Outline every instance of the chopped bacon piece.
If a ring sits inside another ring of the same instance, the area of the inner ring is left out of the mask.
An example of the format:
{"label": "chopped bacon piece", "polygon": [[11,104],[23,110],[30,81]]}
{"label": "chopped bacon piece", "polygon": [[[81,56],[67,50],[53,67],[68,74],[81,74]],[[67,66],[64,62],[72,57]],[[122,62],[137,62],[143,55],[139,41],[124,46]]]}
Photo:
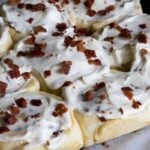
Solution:
{"label": "chopped bacon piece", "polygon": [[121,34],[120,32],[120,37],[127,38],[131,38],[131,31],[125,28],[120,30]]}
{"label": "chopped bacon piece", "polygon": [[21,76],[20,73],[21,72],[17,69],[13,69],[7,72],[9,73],[9,74],[12,79],[17,78]]}
{"label": "chopped bacon piece", "polygon": [[90,8],[87,12],[87,16],[88,14],[91,18],[92,17],[96,15],[96,11],[95,11],[91,9]]}
{"label": "chopped bacon piece", "polygon": [[6,92],[7,87],[7,83],[0,81],[0,95],[4,95]]}
{"label": "chopped bacon piece", "polygon": [[67,27],[66,23],[58,23],[56,26],[57,30],[61,32],[65,30]]}
{"label": "chopped bacon piece", "polygon": [[51,76],[51,71],[49,70],[45,70],[44,73],[44,77],[47,78],[47,77]]}
{"label": "chopped bacon piece", "polygon": [[87,59],[89,59],[93,57],[96,57],[95,51],[93,50],[87,49],[83,51],[85,52],[84,53]]}
{"label": "chopped bacon piece", "polygon": [[138,109],[141,105],[142,104],[138,101],[133,100],[133,102],[132,106],[134,109]]}
{"label": "chopped bacon piece", "polygon": [[58,131],[53,132],[53,137],[56,137],[64,131],[60,130]]}
{"label": "chopped bacon piece", "polygon": [[2,134],[10,131],[6,126],[0,126],[0,134]]}
{"label": "chopped bacon piece", "polygon": [[32,18],[30,18],[26,21],[31,24],[32,24],[32,23],[34,19]]}
{"label": "chopped bacon piece", "polygon": [[21,110],[17,107],[13,105],[8,108],[11,113],[14,114],[18,114],[20,111]]}
{"label": "chopped bacon piece", "polygon": [[66,86],[64,87],[68,86],[72,84],[72,81],[68,81],[64,82],[63,86]]}
{"label": "chopped bacon piece", "polygon": [[25,72],[20,75],[26,80],[30,79],[31,75],[29,72]]}
{"label": "chopped bacon piece", "polygon": [[51,114],[56,117],[61,116],[68,111],[68,109],[65,105],[60,103],[61,104],[57,104],[53,113]]}
{"label": "chopped bacon piece", "polygon": [[32,99],[30,102],[32,106],[41,106],[42,104],[41,100],[39,99]]}
{"label": "chopped bacon piece", "polygon": [[27,107],[27,103],[26,99],[22,98],[20,98],[15,101],[18,107],[22,108],[26,108]]}
{"label": "chopped bacon piece", "polygon": [[60,67],[59,72],[66,75],[69,74],[69,73],[72,63],[71,61],[65,61],[60,64],[62,65],[61,68]]}
{"label": "chopped bacon piece", "polygon": [[107,7],[106,6],[105,10],[107,14],[115,10],[115,6],[113,5],[111,5]]}
{"label": "chopped bacon piece", "polygon": [[101,122],[106,122],[108,120],[104,117],[99,117],[99,118]]}
{"label": "chopped bacon piece", "polygon": [[128,98],[130,101],[133,97],[133,90],[129,87],[122,87],[121,89],[125,96],[128,97]]}
{"label": "chopped bacon piece", "polygon": [[73,0],[73,1],[76,5],[80,4],[81,0]]}
{"label": "chopped bacon piece", "polygon": [[142,29],[145,29],[147,27],[146,24],[141,24],[138,26]]}
{"label": "chopped bacon piece", "polygon": [[37,3],[37,4],[32,5],[34,4],[26,4],[26,9],[32,11],[32,12],[41,11],[45,11],[46,10],[46,6],[45,5],[41,3]]}
{"label": "chopped bacon piece", "polygon": [[21,9],[25,8],[25,4],[24,3],[20,3],[16,6],[20,9]]}
{"label": "chopped bacon piece", "polygon": [[25,40],[25,44],[34,45],[35,44],[35,40],[36,40],[35,36],[31,36],[31,37]]}
{"label": "chopped bacon piece", "polygon": [[98,59],[94,59],[96,60],[88,60],[89,65],[90,64],[97,65],[101,65],[101,61]]}
{"label": "chopped bacon piece", "polygon": [[141,43],[147,43],[147,37],[144,33],[140,33],[138,36],[138,41]]}
{"label": "chopped bacon piece", "polygon": [[105,87],[105,83],[104,82],[100,82],[99,84],[98,82],[94,88],[95,92],[96,91],[100,89]]}
{"label": "chopped bacon piece", "polygon": [[70,46],[72,41],[73,41],[73,38],[69,36],[68,36],[66,37],[65,38],[64,43],[66,47]]}
{"label": "chopped bacon piece", "polygon": [[92,9],[91,8],[94,2],[94,0],[87,0],[84,2],[84,6],[88,9]]}
{"label": "chopped bacon piece", "polygon": [[43,32],[43,33],[47,31],[44,27],[40,26],[36,26],[34,29],[35,33],[37,34],[41,32]]}
{"label": "chopped bacon piece", "polygon": [[7,114],[4,118],[5,123],[9,124],[7,125],[12,125],[16,123],[17,121],[17,117],[16,119],[15,115],[11,114]]}
{"label": "chopped bacon piece", "polygon": [[93,95],[92,91],[88,91],[84,93],[84,95],[85,101],[92,101],[93,99]]}
{"label": "chopped bacon piece", "polygon": [[31,115],[31,118],[39,118],[40,117],[40,113],[35,113],[37,114]]}

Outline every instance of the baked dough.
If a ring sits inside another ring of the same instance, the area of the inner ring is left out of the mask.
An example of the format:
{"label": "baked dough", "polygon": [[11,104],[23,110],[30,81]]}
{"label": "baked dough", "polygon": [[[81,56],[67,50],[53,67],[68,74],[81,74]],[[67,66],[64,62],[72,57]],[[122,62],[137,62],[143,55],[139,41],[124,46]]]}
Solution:
{"label": "baked dough", "polygon": [[[68,149],[75,150],[80,149],[83,145],[83,140],[80,128],[75,118],[72,110],[62,102],[61,98],[46,93],[32,92],[24,92],[19,94],[11,95],[11,98],[7,96],[0,99],[1,107],[2,112],[8,111],[7,107],[12,105],[20,109],[19,113],[13,116],[13,120],[9,121],[9,116],[1,116],[1,121],[4,117],[6,122],[3,126],[7,127],[11,131],[1,132],[4,130],[1,130],[0,139],[0,149],[3,150],[26,150],[24,149],[31,150],[64,150]],[[28,118],[24,123],[23,119],[28,117]],[[26,106],[24,105],[26,101]],[[0,124],[2,126],[2,121]],[[17,118],[17,121],[14,119]],[[35,114],[41,114],[40,115]],[[14,101],[15,98],[15,103]]]}
{"label": "baked dough", "polygon": [[0,57],[4,56],[10,48],[12,45],[13,44],[11,36],[9,31],[10,31],[9,27],[5,24],[2,17],[0,17]]}

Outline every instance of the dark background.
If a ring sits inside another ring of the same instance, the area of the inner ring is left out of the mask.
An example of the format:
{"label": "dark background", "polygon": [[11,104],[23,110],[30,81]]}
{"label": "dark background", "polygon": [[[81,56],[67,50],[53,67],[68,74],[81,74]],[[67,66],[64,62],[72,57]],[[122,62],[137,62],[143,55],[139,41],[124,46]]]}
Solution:
{"label": "dark background", "polygon": [[146,13],[150,14],[150,0],[141,0],[141,3],[143,8],[143,12]]}

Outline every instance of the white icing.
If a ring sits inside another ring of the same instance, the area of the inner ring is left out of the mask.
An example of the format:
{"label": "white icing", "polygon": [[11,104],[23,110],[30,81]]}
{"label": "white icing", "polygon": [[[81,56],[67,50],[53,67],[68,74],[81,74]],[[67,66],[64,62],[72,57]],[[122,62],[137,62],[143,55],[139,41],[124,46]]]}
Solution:
{"label": "white icing", "polygon": [[[31,64],[32,68],[36,70],[41,73],[41,74],[44,78],[43,72],[46,70],[51,70],[51,76],[45,78],[46,83],[47,83],[50,88],[55,89],[59,88],[67,81],[73,81],[85,75],[88,75],[95,72],[95,73],[102,69],[104,67],[112,65],[114,62],[111,52],[109,52],[110,48],[109,44],[105,44],[105,42],[100,42],[95,39],[96,38],[88,37],[75,37],[75,40],[81,40],[85,43],[84,47],[87,49],[91,49],[95,52],[96,56],[95,58],[89,58],[92,59],[100,59],[102,64],[103,65],[96,65],[90,64],[89,65],[88,60],[83,52],[78,51],[76,47],[70,47],[72,46],[66,47],[64,45],[64,40],[66,36],[71,36],[71,38],[74,34],[72,28],[68,28],[65,32],[64,36],[56,37],[52,36],[48,34],[44,36],[40,34],[36,36],[36,43],[46,43],[47,45],[45,49],[43,51],[46,53],[44,57],[38,57],[32,58],[26,57],[27,61]],[[59,67],[60,69],[62,61],[71,61],[72,63],[69,73],[70,74],[64,75],[66,74],[59,73]],[[28,45],[24,43],[25,40],[29,38],[28,36],[27,38],[22,41],[19,42],[16,47],[16,51],[29,51],[29,49],[33,48],[33,45]]]}
{"label": "white icing", "polygon": [[17,92],[24,89],[22,88],[31,81],[29,80],[32,80],[32,77],[28,78],[30,79],[25,80],[22,76],[15,78],[11,78],[8,72],[11,70],[5,62],[4,64],[4,60],[8,58],[12,60],[14,64],[16,64],[19,68],[20,75],[21,74],[26,73],[28,73],[26,72],[31,73],[31,67],[27,64],[28,63],[24,64],[24,58],[14,59],[14,57],[16,57],[15,53],[10,53],[12,54],[8,54],[10,55],[5,57],[1,60],[0,67],[0,81],[6,83],[7,83],[6,93],[12,93]]}
{"label": "white icing", "polygon": [[[19,98],[23,98],[25,99],[27,103],[27,107],[25,108],[20,108],[20,110],[19,114],[15,115],[18,121],[13,125],[8,125],[3,122],[3,115],[0,116],[0,126],[7,126],[10,130],[10,131],[4,134],[0,134],[0,141],[21,141],[30,142],[24,147],[28,148],[29,147],[42,145],[47,147],[48,149],[55,148],[59,147],[59,146],[64,140],[66,136],[65,131],[71,127],[71,119],[70,115],[69,110],[66,112],[61,115],[63,116],[58,116],[56,117],[52,115],[55,110],[56,105],[58,104],[62,104],[63,103],[56,100],[60,100],[59,99],[53,96],[37,93],[24,92],[24,93],[8,95],[2,98],[0,98],[0,111],[7,112],[9,112],[8,109],[12,104],[16,104],[14,105],[17,106],[15,101],[19,99]],[[41,105],[37,106],[35,106],[31,104],[31,100],[39,100],[41,101]],[[62,131],[58,136],[54,137],[53,133],[58,131]],[[33,115],[37,114],[40,113],[40,117],[34,118],[30,117]],[[24,119],[28,116],[28,120],[25,123]],[[45,144],[49,141],[50,145]]]}
{"label": "white icing", "polygon": [[[46,7],[45,11],[37,11],[33,12],[24,8],[22,9],[20,9],[16,6],[11,5],[7,4],[4,4],[2,8],[3,8],[4,11],[6,16],[6,20],[8,21],[10,25],[18,31],[24,34],[28,33],[33,32],[33,28],[37,26],[42,26],[48,31],[53,31],[54,28],[57,23],[60,23],[65,21],[66,19],[67,21],[67,17],[64,12],[62,12],[58,11],[56,7],[45,0],[22,0],[21,3],[28,4],[36,4],[41,3],[45,5]],[[33,20],[31,24],[27,21],[29,18],[33,18]]]}

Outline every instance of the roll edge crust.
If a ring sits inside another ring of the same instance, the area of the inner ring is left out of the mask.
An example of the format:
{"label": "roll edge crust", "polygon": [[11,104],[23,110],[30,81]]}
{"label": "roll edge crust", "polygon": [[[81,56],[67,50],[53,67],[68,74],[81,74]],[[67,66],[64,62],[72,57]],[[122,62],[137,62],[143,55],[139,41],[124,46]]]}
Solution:
{"label": "roll edge crust", "polygon": [[84,114],[76,110],[75,111],[75,115],[79,123],[83,133],[84,143],[84,145],[85,147],[104,142],[120,136],[127,134],[145,127],[150,125],[150,105],[148,105],[143,112],[139,113],[135,115],[132,115],[127,118],[123,119],[118,119],[108,120],[105,122],[101,122],[99,118],[98,120],[98,117],[94,115],[88,115],[84,113]]}

